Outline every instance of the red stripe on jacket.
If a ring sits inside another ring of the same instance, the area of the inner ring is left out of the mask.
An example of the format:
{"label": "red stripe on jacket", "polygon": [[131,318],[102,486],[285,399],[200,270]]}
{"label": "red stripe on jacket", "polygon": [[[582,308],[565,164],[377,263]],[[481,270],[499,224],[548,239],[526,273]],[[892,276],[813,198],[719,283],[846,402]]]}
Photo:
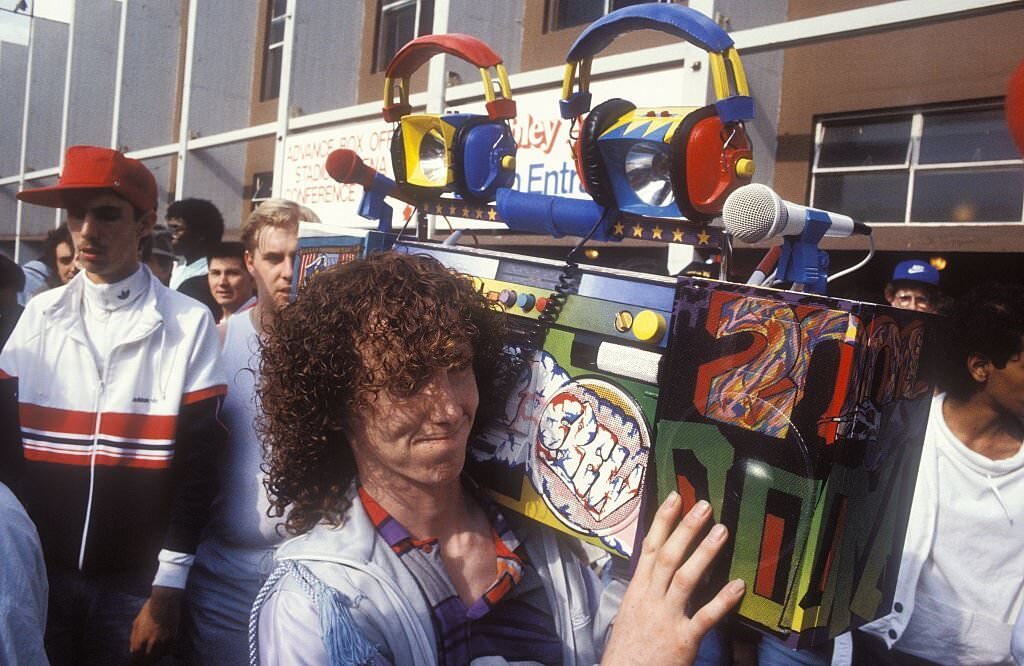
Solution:
{"label": "red stripe on jacket", "polygon": [[[107,436],[133,440],[143,439],[174,440],[176,431],[177,416],[107,412],[100,414],[100,434]],[[21,403],[18,408],[22,427],[34,430],[68,435],[89,436],[95,435],[96,416],[94,412],[67,410],[25,403]]]}
{"label": "red stripe on jacket", "polygon": [[[108,453],[97,452],[95,456],[95,464],[100,466],[154,469],[166,469],[170,467],[172,459],[155,460],[138,458],[131,456],[120,456]],[[24,448],[24,459],[30,461],[43,462],[86,467],[90,466],[93,456],[89,454],[69,454],[50,451],[42,451],[30,448]]]}
{"label": "red stripe on jacket", "polygon": [[212,397],[222,396],[226,395],[227,389],[226,384],[219,384],[208,388],[186,393],[182,397],[182,405],[188,405],[193,404]]}

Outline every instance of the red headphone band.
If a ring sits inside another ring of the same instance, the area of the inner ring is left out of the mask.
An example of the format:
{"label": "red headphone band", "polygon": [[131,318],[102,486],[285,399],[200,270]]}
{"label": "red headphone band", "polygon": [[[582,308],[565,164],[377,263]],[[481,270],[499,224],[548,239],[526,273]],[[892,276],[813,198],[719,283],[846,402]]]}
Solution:
{"label": "red headphone band", "polygon": [[[459,33],[436,35],[425,35],[407,43],[394,55],[385,72],[386,86],[383,112],[385,120],[393,122],[412,111],[408,101],[408,78],[424,64],[437,55],[445,53],[455,56],[483,70],[502,65],[502,60],[486,43],[472,36]],[[490,99],[489,95],[487,106],[492,119],[515,117],[515,104],[510,98]],[[400,101],[395,102],[393,82],[397,79],[402,79],[402,93]]]}

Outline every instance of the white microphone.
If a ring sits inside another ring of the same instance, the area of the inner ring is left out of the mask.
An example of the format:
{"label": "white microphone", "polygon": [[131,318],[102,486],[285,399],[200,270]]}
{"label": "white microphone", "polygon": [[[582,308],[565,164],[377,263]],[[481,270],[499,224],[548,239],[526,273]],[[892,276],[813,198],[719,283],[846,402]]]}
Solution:
{"label": "white microphone", "polygon": [[855,234],[871,235],[871,228],[844,215],[807,207],[781,199],[772,189],[762,184],[749,184],[738,188],[729,195],[724,204],[722,216],[725,230],[736,238],[747,243],[755,243],[767,238],[800,234],[806,225],[809,211],[813,211],[828,217],[830,225],[824,236],[835,237],[845,237]]}

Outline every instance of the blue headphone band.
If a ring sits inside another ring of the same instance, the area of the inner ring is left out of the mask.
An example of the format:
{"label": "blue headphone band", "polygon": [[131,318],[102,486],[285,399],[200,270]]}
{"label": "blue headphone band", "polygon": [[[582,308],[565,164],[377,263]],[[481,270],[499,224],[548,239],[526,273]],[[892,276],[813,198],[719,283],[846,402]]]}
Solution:
{"label": "blue headphone band", "polygon": [[595,56],[620,35],[632,31],[647,29],[659,31],[674,35],[692,43],[708,52],[722,53],[735,44],[730,36],[709,17],[691,8],[680,5],[659,3],[634,5],[613,12],[592,23],[576,40],[567,54],[566,61],[571,63]]}
{"label": "blue headphone band", "polygon": [[[581,33],[569,50],[563,84],[563,96],[559,103],[561,116],[566,119],[577,117],[589,111],[592,96],[587,88],[590,60],[620,35],[632,31],[649,29],[677,36],[712,54],[712,66],[717,57],[723,66],[713,68],[718,98],[716,104],[724,120],[728,122],[750,119],[754,114],[753,101],[746,92],[745,78],[731,37],[709,17],[691,8],[679,5],[658,3],[634,5],[613,12],[597,20]],[[730,86],[730,79],[740,91],[731,95],[722,89]],[[573,92],[573,81],[578,76],[581,89]],[[730,77],[724,62],[730,62],[735,69]]]}

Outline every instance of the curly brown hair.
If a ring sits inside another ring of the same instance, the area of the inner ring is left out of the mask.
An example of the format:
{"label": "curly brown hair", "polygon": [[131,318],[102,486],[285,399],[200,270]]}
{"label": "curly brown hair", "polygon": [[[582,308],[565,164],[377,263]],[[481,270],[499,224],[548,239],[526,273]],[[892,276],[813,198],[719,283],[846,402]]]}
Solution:
{"label": "curly brown hair", "polygon": [[[350,504],[345,494],[357,470],[344,429],[380,390],[401,398],[417,393],[437,370],[473,364],[481,397],[481,409],[497,404],[512,362],[503,351],[506,332],[504,316],[476,290],[468,276],[454,274],[432,257],[384,252],[319,273],[305,285],[295,302],[280,310],[262,346],[261,381],[258,391],[263,411],[256,424],[265,446],[265,483],[270,497],[272,518],[287,515],[284,528],[293,535],[305,532],[322,520],[339,526]],[[478,422],[487,417],[478,411]]]}

